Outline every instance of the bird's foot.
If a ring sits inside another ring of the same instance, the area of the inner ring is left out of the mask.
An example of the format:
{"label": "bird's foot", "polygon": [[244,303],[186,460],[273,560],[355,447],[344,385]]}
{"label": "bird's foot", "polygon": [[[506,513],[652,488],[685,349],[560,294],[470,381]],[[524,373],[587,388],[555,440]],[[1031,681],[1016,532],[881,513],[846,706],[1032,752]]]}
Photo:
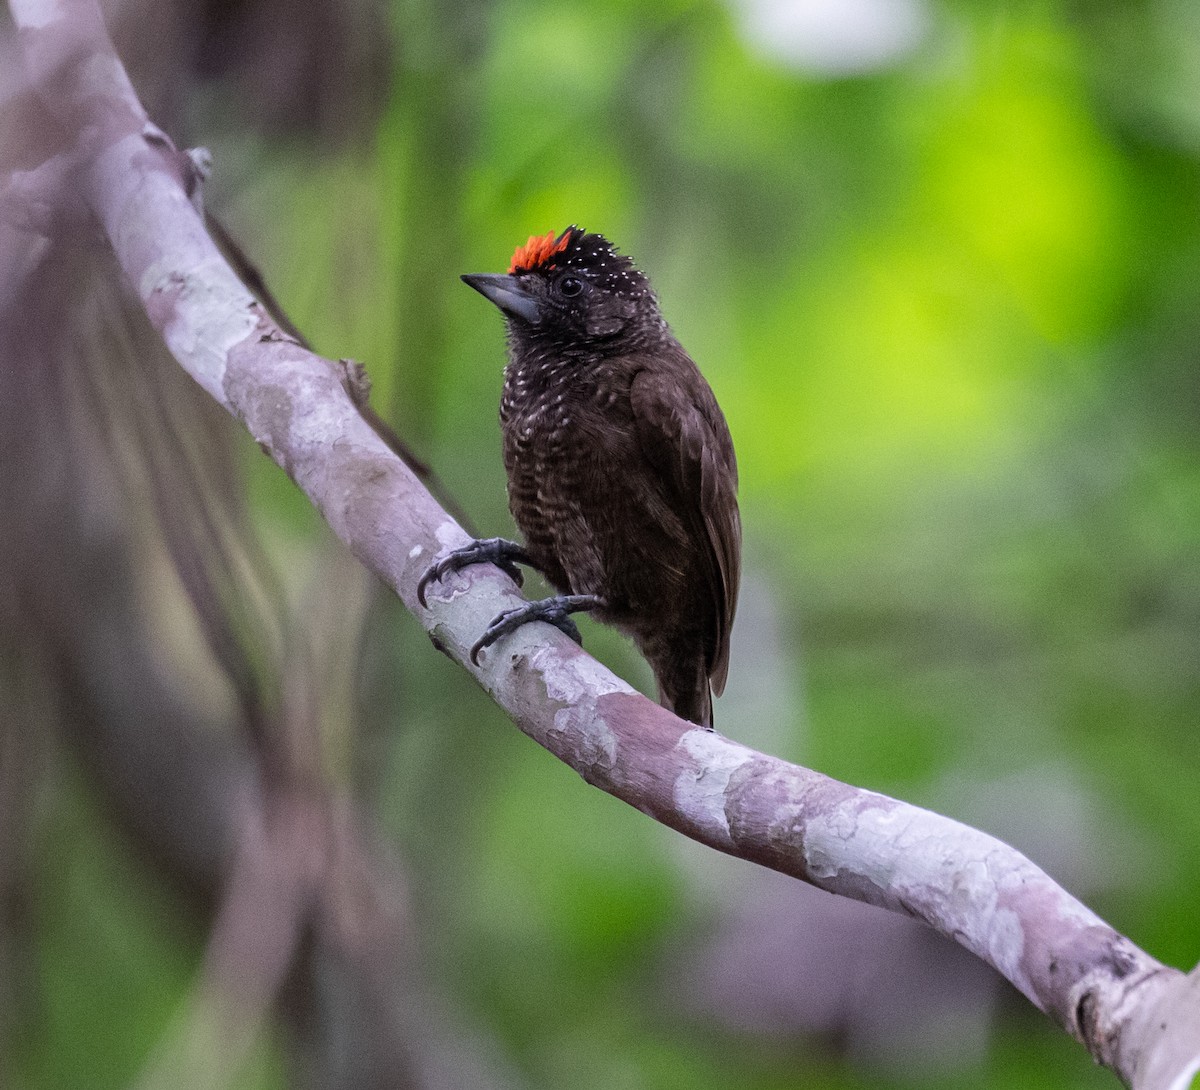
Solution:
{"label": "bird's foot", "polygon": [[606,606],[605,600],[598,595],[580,594],[557,596],[526,604],[503,612],[496,617],[471,649],[470,656],[471,662],[477,665],[479,652],[525,624],[534,621],[544,621],[558,628],[577,643],[583,644],[577,627],[570,617],[571,613],[588,611]]}
{"label": "bird's foot", "polygon": [[466,546],[450,553],[436,561],[422,575],[417,587],[417,597],[422,608],[426,608],[426,589],[431,582],[439,581],[448,574],[474,564],[491,563],[503,570],[519,587],[523,585],[523,575],[517,565],[522,564],[537,568],[532,559],[520,544],[502,538],[479,539]]}

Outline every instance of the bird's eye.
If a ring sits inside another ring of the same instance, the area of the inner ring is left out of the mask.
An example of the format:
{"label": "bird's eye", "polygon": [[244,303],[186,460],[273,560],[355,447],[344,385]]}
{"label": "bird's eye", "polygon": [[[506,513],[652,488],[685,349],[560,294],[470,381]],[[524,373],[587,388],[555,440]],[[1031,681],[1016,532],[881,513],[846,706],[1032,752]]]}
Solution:
{"label": "bird's eye", "polygon": [[565,277],[560,281],[559,288],[561,294],[567,297],[573,297],[579,295],[583,289],[583,282],[579,278],[573,277]]}

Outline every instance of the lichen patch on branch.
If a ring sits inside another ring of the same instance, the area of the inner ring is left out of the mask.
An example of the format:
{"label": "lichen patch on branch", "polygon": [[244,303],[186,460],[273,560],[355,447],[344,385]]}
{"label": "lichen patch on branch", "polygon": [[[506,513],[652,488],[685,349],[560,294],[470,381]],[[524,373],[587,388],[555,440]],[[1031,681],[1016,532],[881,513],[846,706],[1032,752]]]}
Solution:
{"label": "lichen patch on branch", "polygon": [[576,654],[564,660],[557,652],[548,654],[546,645],[539,645],[529,656],[530,663],[543,674],[548,698],[572,706],[586,699],[595,700],[602,696],[614,693],[635,694],[634,688],[589,656]]}
{"label": "lichen patch on branch", "polygon": [[676,806],[695,826],[709,834],[718,843],[727,848],[734,846],[727,809],[727,794],[730,782],[735,773],[754,757],[753,752],[727,740],[712,730],[697,728],[689,730],[681,736],[676,748],[687,754],[692,762],[680,771],[674,782],[673,798]]}

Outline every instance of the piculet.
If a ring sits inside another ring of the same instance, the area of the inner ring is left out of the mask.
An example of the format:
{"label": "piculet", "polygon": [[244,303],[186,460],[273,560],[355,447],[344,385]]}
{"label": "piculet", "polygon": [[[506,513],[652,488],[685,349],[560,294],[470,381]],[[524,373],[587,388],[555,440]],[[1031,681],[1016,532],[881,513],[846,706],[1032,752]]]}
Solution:
{"label": "piculet", "polygon": [[708,384],[666,323],[648,278],[602,236],[573,226],[558,235],[535,236],[515,251],[507,274],[468,274],[461,278],[502,310],[507,323],[508,355],[500,413],[510,509],[526,544],[499,539],[483,540],[440,559],[424,574],[417,592],[423,604],[428,583],[470,563],[498,563],[520,582],[518,562],[537,568],[560,595],[500,614],[476,644],[471,656],[530,620],[546,620],[580,639],[569,614],[586,610],[630,635],[654,672],[662,704],[690,722],[712,726],[712,697],[725,689],[740,574],[741,533],[735,452],[726,421]]}

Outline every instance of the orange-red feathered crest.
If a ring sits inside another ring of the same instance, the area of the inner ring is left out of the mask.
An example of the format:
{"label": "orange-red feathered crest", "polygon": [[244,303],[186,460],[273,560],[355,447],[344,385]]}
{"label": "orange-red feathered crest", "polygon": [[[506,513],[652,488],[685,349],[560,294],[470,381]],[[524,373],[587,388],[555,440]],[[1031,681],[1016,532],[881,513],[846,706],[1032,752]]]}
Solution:
{"label": "orange-red feathered crest", "polygon": [[513,255],[508,272],[528,271],[541,267],[555,255],[566,249],[570,243],[576,228],[570,227],[556,237],[553,230],[542,236],[530,236],[526,244],[517,248]]}

